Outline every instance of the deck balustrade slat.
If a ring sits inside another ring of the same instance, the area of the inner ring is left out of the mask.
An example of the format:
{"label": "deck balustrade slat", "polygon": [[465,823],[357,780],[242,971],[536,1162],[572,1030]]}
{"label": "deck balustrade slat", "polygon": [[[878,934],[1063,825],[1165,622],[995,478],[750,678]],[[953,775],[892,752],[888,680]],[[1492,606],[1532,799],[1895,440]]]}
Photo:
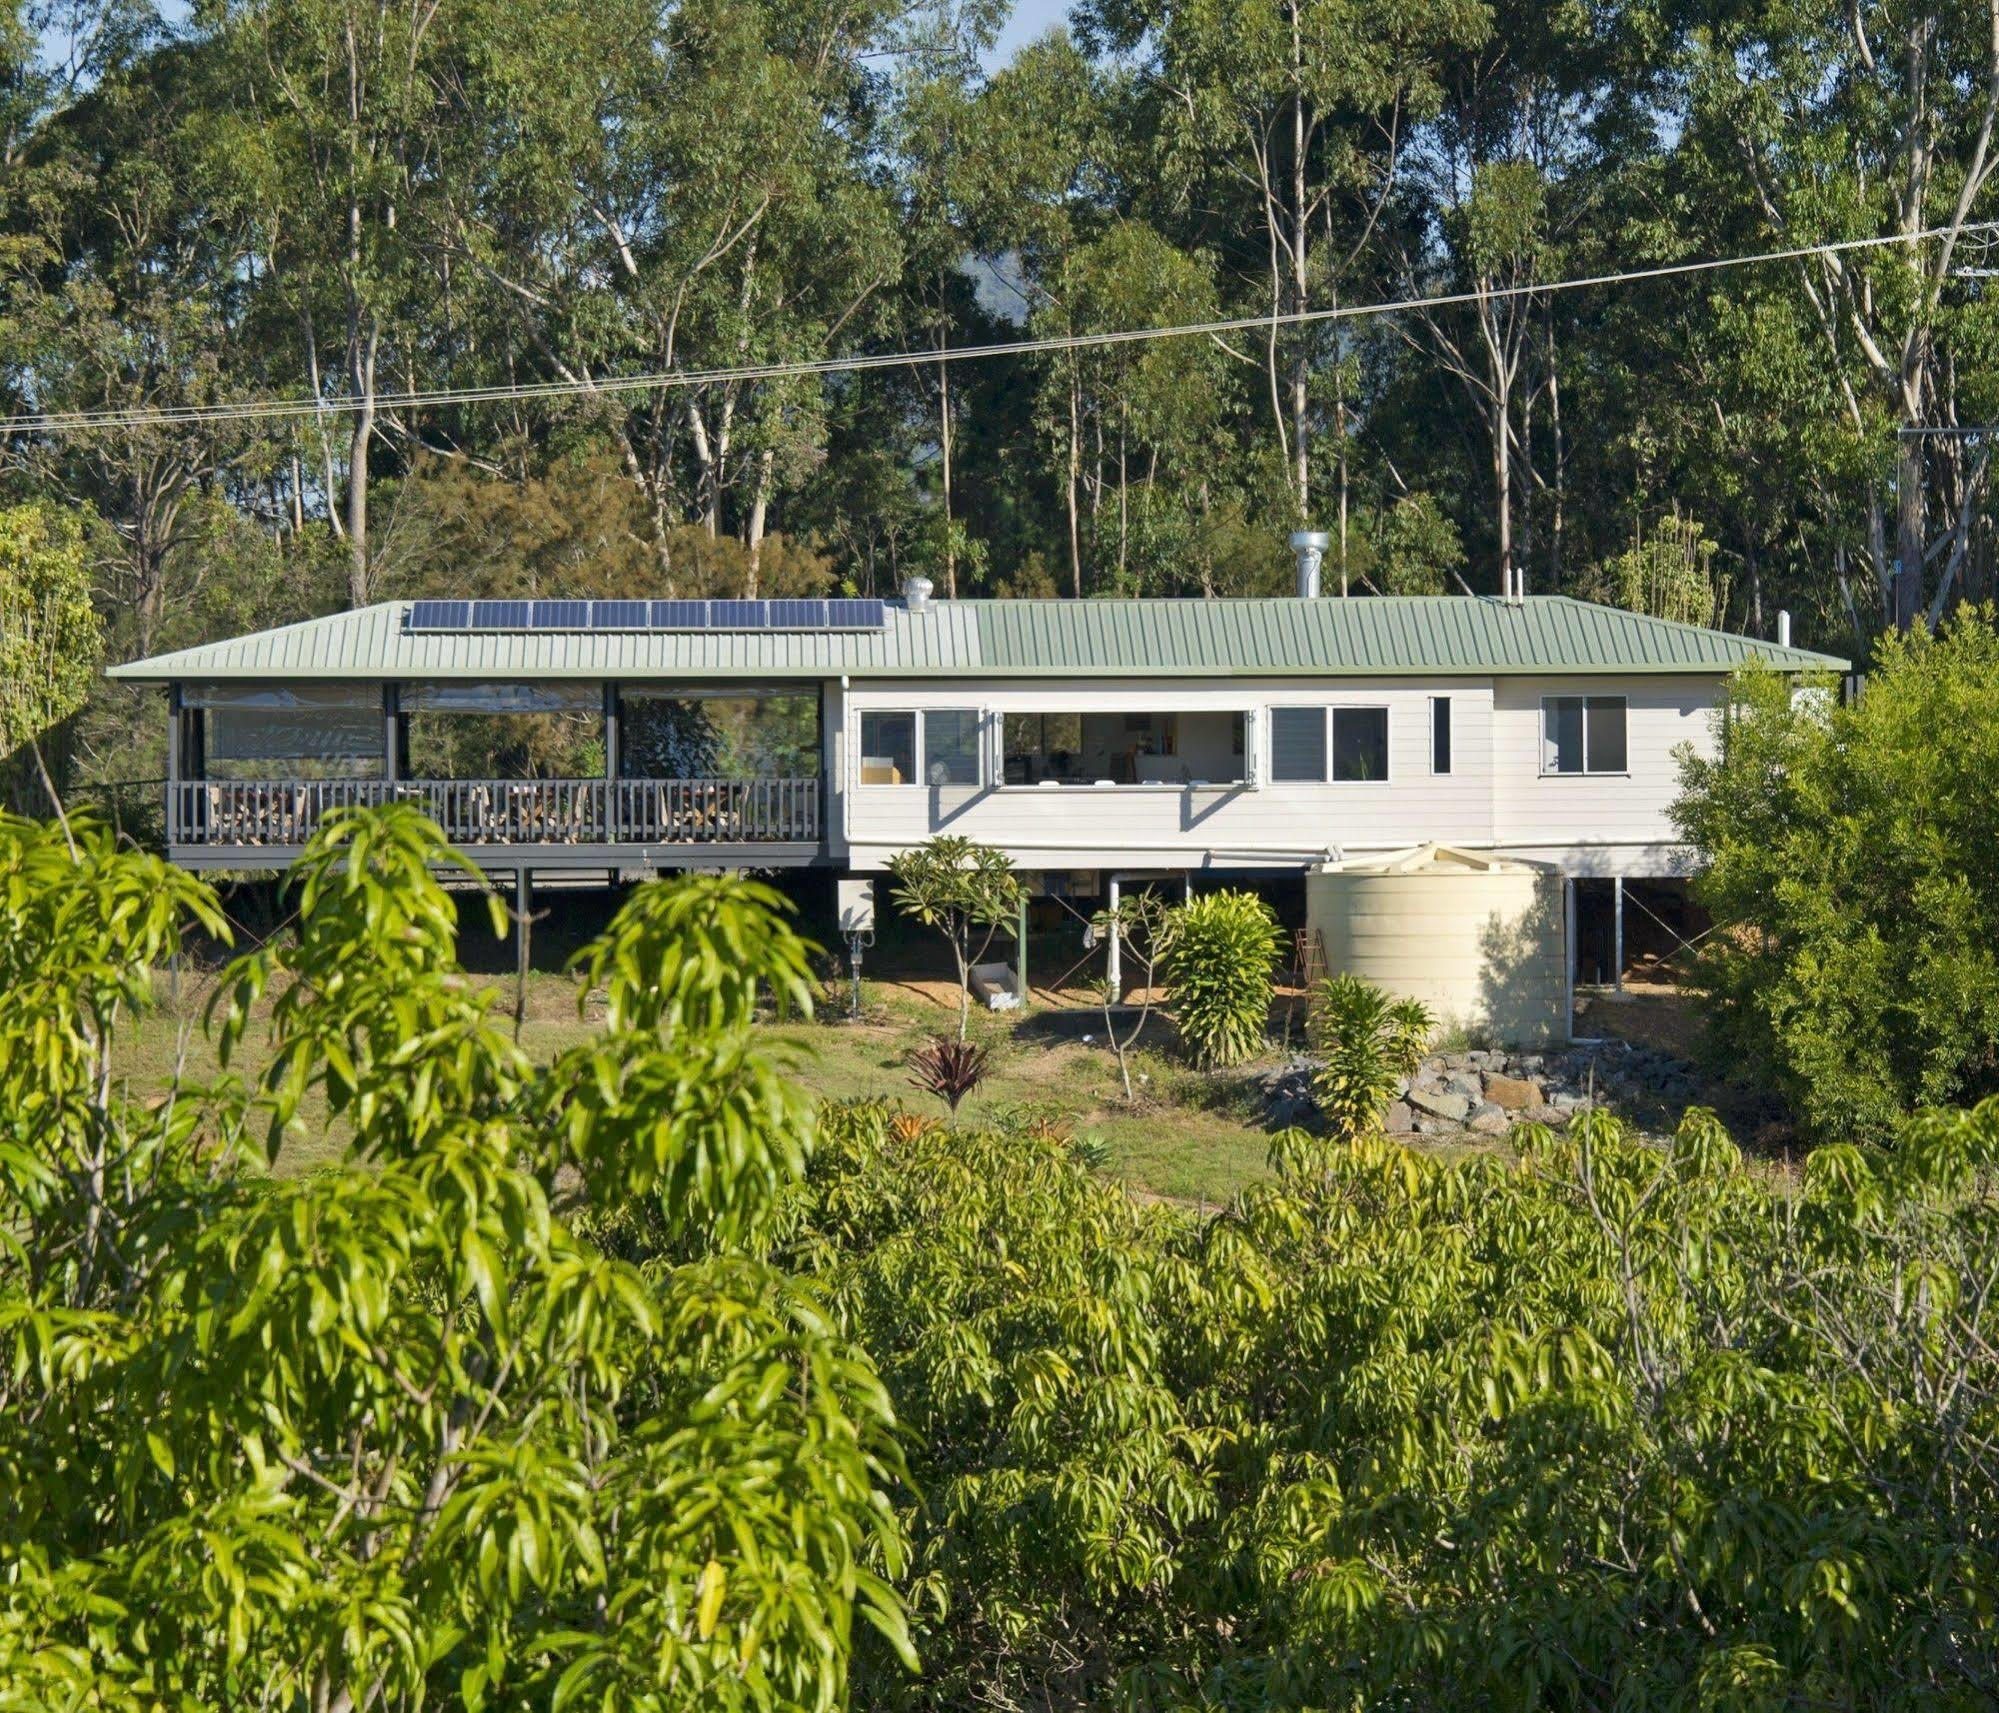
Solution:
{"label": "deck balustrade slat", "polygon": [[175,843],[206,846],[294,846],[306,843],[333,810],[406,801],[434,819],[452,844],[564,844],[789,843],[819,838],[822,781],[810,778],[769,777],[753,779],[379,781],[367,780],[179,781],[169,789],[168,806]]}

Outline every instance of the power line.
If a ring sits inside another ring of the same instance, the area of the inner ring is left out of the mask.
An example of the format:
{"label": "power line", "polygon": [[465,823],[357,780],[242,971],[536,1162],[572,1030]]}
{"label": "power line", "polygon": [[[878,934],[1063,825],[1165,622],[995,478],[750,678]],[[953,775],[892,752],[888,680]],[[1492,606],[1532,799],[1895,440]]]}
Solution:
{"label": "power line", "polygon": [[[959,346],[725,367],[375,395],[375,411],[597,397],[756,381],[768,381],[1115,346],[1171,338],[1204,337],[1364,319],[1716,272],[1915,243],[1946,236],[1999,232],[1999,219],[1894,235],[1857,238],[1752,254],[1657,265],[1642,269],[1349,306],[1238,317],[1190,323]],[[61,432],[333,417],[358,407],[363,401],[352,398],[273,398],[165,408],[120,408],[23,415],[0,424],[0,437]]]}

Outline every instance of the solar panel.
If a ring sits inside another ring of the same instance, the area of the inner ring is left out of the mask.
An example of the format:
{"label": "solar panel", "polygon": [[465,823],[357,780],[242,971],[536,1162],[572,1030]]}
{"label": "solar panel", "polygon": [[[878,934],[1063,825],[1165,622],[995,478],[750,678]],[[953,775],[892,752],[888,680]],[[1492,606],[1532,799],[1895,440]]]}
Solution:
{"label": "solar panel", "polygon": [[463,600],[432,600],[415,600],[408,611],[407,628],[415,630],[444,630],[465,628],[468,618],[470,603]]}
{"label": "solar panel", "polygon": [[474,629],[527,629],[530,621],[530,602],[522,599],[475,600],[472,604],[470,626]]}
{"label": "solar panel", "polygon": [[827,601],[827,625],[831,628],[881,629],[886,623],[885,603],[878,599],[839,598]]}
{"label": "solar panel", "polygon": [[590,627],[599,630],[613,629],[620,630],[644,629],[648,627],[649,615],[649,603],[643,600],[597,600],[590,603]]}
{"label": "solar panel", "polygon": [[826,602],[818,599],[779,599],[768,602],[770,628],[795,629],[820,629],[826,626]]}
{"label": "solar panel", "polygon": [[799,631],[881,629],[886,621],[885,603],[877,599],[839,598],[784,598],[769,600],[729,599],[545,599],[415,600],[409,606],[405,623],[411,631],[516,630],[555,631],[743,631],[786,630]]}
{"label": "solar panel", "polygon": [[702,599],[657,599],[650,603],[650,627],[654,629],[706,629],[707,603]]}

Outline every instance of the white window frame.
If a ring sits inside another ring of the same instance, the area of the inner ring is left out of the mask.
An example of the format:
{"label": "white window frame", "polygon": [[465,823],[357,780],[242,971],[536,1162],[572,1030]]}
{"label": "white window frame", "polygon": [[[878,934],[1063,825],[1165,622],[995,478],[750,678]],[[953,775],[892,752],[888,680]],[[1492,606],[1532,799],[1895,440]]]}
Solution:
{"label": "white window frame", "polygon": [[[1545,694],[1539,700],[1539,723],[1536,736],[1540,774],[1543,779],[1627,778],[1631,776],[1630,759],[1630,705],[1628,695],[1565,691]],[[1622,709],[1624,717],[1625,765],[1619,769],[1592,769],[1589,764],[1589,704],[1592,700],[1617,702]],[[1548,716],[1550,704],[1559,701],[1578,701],[1582,704],[1581,767],[1573,771],[1549,766]]]}
{"label": "white window frame", "polygon": [[1118,712],[1114,709],[1081,708],[1070,700],[1042,705],[1012,706],[984,711],[991,727],[988,776],[993,792],[1035,795],[1063,793],[1157,793],[1234,792],[1259,788],[1263,782],[1260,770],[1261,710],[1252,705],[1154,710],[1183,716],[1206,714],[1239,716],[1243,723],[1242,779],[1236,780],[1131,782],[1099,780],[1038,784],[1008,783],[1005,778],[1005,720],[1014,715],[1087,714]]}
{"label": "white window frame", "polygon": [[[1306,788],[1369,789],[1392,784],[1395,778],[1392,703],[1369,700],[1303,704],[1297,703],[1269,704],[1264,711],[1274,730],[1274,716],[1281,710],[1314,709],[1320,712],[1324,723],[1323,740],[1324,769],[1321,777],[1314,779],[1279,779],[1270,773],[1268,783],[1274,788]],[[1362,712],[1378,711],[1383,715],[1385,771],[1379,779],[1352,780],[1334,778],[1336,717],[1340,712]],[[1274,761],[1274,736],[1270,748]]]}
{"label": "white window frame", "polygon": [[[851,772],[852,787],[863,790],[901,790],[910,788],[972,790],[983,789],[989,776],[991,715],[987,709],[971,704],[955,704],[934,709],[904,705],[859,707],[853,710],[854,755]],[[923,775],[926,771],[926,717],[929,712],[973,715],[981,736],[974,748],[977,776],[974,781],[933,786]],[[894,717],[907,715],[912,721],[912,776],[897,783],[863,782],[859,775],[867,753],[863,733],[866,718]]]}

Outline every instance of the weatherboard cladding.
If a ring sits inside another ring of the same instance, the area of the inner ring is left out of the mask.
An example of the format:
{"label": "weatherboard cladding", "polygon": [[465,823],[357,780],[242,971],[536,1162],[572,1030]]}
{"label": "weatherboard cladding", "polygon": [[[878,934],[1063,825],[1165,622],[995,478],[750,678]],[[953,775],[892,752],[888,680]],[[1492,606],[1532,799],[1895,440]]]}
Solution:
{"label": "weatherboard cladding", "polygon": [[114,667],[110,676],[141,681],[366,679],[411,681],[564,678],[646,680],[984,677],[1328,676],[1724,673],[1754,657],[1787,670],[1842,670],[1847,663],[1835,657],[1558,597],[1509,602],[1488,597],[1375,597],[1347,599],[937,601],[914,613],[892,606],[881,631],[507,632],[417,632],[405,628],[406,603],[391,602]]}

